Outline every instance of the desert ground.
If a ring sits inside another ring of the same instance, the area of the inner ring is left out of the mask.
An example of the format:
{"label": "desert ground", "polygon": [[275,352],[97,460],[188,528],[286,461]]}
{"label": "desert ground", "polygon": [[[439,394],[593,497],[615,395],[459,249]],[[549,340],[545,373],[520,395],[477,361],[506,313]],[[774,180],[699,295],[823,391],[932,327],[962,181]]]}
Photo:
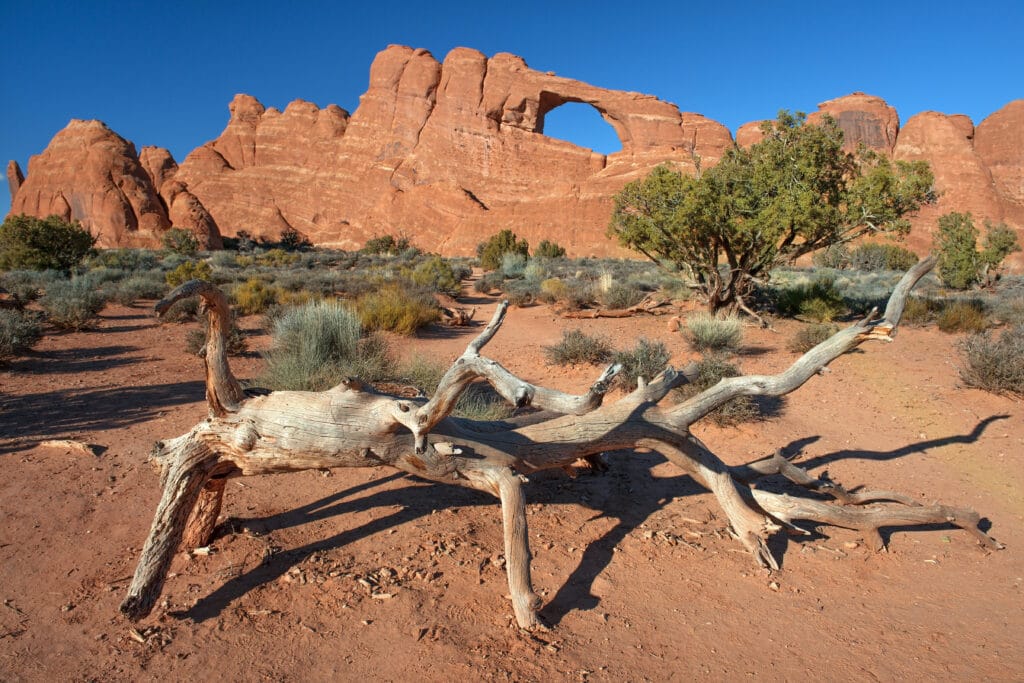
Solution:
{"label": "desert ground", "polygon": [[[987,552],[962,530],[946,526],[887,529],[888,552],[875,553],[856,532],[824,526],[808,537],[777,534],[770,543],[783,568],[768,575],[730,535],[712,496],[654,453],[611,453],[609,472],[571,478],[560,471],[533,476],[527,488],[534,583],[549,630],[526,634],[515,626],[504,577],[500,506],[486,494],[416,480],[396,471],[357,469],[231,479],[215,540],[204,554],[178,553],[158,606],[150,617],[134,626],[118,613],[160,494],[157,472],[146,460],[154,441],[185,432],[206,415],[201,360],[184,352],[188,324],[159,324],[144,305],[108,306],[92,331],[48,334],[30,355],[0,368],[0,678],[11,681],[275,680],[421,680],[652,681],[693,679],[1020,680],[1024,666],[1024,402],[961,387],[957,372],[957,337],[930,327],[904,327],[893,344],[867,343],[787,397],[777,416],[733,428],[701,427],[698,434],[730,464],[784,449],[803,465],[849,486],[863,484],[977,510],[1005,551]],[[668,331],[665,316],[567,321],[544,306],[515,307],[485,352],[528,381],[572,392],[583,392],[600,370],[590,366],[563,368],[546,364],[542,348],[573,327],[607,335],[623,348],[641,336],[666,342],[678,366],[694,356],[680,333]],[[796,359],[785,344],[798,322],[780,321],[773,331],[747,327],[740,362],[744,372],[778,372]],[[411,338],[390,337],[399,355],[455,359],[480,328],[437,328]],[[253,351],[231,363],[240,378],[258,375],[267,338],[257,317],[241,319]],[[478,320],[488,320],[498,299],[474,294]],[[95,446],[92,454],[43,441],[74,440]]]}

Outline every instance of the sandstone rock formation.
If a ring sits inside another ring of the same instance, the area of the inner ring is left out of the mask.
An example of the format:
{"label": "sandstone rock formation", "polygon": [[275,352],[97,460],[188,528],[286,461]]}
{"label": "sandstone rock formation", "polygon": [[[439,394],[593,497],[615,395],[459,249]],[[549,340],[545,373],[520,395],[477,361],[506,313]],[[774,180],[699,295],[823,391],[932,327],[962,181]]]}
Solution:
{"label": "sandstone rock formation", "polygon": [[[608,90],[529,68],[521,58],[503,52],[490,58],[475,50],[456,47],[440,63],[427,51],[392,45],[378,54],[370,69],[370,84],[354,114],[296,99],[281,112],[243,94],[231,101],[229,123],[218,138],[195,149],[178,167],[167,150],[147,146],[137,158],[133,147],[97,122],[72,122],[31,165],[23,184],[16,165],[8,168],[15,212],[76,216],[100,232],[102,245],[142,244],[156,237],[172,223],[196,231],[211,246],[241,230],[272,239],[293,228],[318,244],[354,249],[376,234],[404,233],[419,245],[448,254],[470,254],[481,240],[506,227],[533,243],[552,238],[575,255],[629,255],[604,236],[613,194],[664,161],[688,172],[715,164],[733,143],[728,130],[718,123],[648,95]],[[898,159],[926,159],[932,163],[943,199],[916,219],[910,247],[926,251],[935,217],[950,210],[972,211],[980,223],[987,218],[1024,228],[1024,101],[1016,100],[975,127],[966,117],[927,113],[912,117],[902,131],[895,110],[878,97],[857,93],[822,103],[810,119],[831,113],[845,131],[850,147],[862,143]],[[606,156],[544,135],[545,116],[569,101],[593,106],[617,133],[622,150]],[[737,130],[736,143],[746,146],[760,140],[759,121]]]}
{"label": "sandstone rock formation", "polygon": [[24,175],[18,163],[14,160],[10,160],[7,167],[7,178],[10,195],[13,198],[17,193],[24,180]]}

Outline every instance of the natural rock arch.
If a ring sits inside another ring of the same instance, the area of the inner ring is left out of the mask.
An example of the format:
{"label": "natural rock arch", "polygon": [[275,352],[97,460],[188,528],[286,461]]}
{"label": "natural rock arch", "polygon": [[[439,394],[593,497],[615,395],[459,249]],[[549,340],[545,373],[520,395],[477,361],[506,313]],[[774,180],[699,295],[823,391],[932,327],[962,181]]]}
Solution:
{"label": "natural rock arch", "polygon": [[578,98],[563,98],[548,92],[542,92],[540,96],[536,132],[552,138],[562,140],[586,148],[591,148],[591,144],[580,141],[578,136],[571,134],[553,134],[550,128],[550,121],[549,116],[556,111],[581,119],[585,117],[599,116],[606,125],[610,127],[618,144],[617,148],[612,150],[604,149],[593,149],[593,151],[607,155],[624,150],[623,134],[625,130],[620,122],[608,115],[607,111],[591,103]]}

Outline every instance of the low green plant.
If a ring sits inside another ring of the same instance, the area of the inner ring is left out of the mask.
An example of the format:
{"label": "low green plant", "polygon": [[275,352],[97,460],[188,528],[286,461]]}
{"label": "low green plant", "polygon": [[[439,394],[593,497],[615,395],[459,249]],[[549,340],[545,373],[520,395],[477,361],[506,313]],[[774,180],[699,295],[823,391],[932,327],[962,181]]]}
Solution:
{"label": "low green plant", "polygon": [[616,378],[617,385],[626,391],[631,391],[637,388],[637,381],[641,376],[648,382],[666,367],[670,359],[670,355],[665,345],[661,342],[653,342],[641,337],[632,349],[616,352],[612,358],[612,362],[621,364],[622,368]]}
{"label": "low green plant", "polygon": [[234,288],[232,295],[236,311],[243,315],[252,315],[261,314],[279,301],[280,291],[276,286],[269,284],[258,278],[251,278]]}
{"label": "low green plant", "polygon": [[538,244],[534,254],[534,258],[542,258],[551,259],[564,258],[566,255],[566,249],[554,242],[545,239]]}
{"label": "low green plant", "polygon": [[363,247],[360,251],[365,254],[380,255],[397,255],[409,249],[411,245],[408,238],[403,236],[385,235],[373,237],[366,241]]}
{"label": "low green plant", "polygon": [[[720,356],[714,355],[700,359],[697,364],[697,379],[682,386],[677,390],[679,398],[686,400],[715,385],[724,378],[742,376],[738,368]],[[713,410],[708,416],[714,423],[724,427],[760,419],[762,415],[758,406],[750,396],[740,396]]]}
{"label": "low green plant", "polygon": [[882,243],[865,243],[858,246],[849,253],[849,266],[855,270],[872,271],[886,270],[899,271],[906,271],[918,262],[919,258],[912,252],[897,245]]}
{"label": "low green plant", "polygon": [[357,377],[372,382],[387,377],[391,362],[386,342],[377,335],[364,333],[357,313],[335,301],[319,301],[285,310],[273,323],[271,349],[265,353],[266,368],[258,380],[260,385],[273,390],[321,391],[337,384],[346,377]]}
{"label": "low green plant", "polygon": [[965,332],[970,333],[978,333],[987,329],[990,321],[983,305],[974,301],[956,301],[943,308],[936,317],[936,322],[940,330],[949,333]]}
{"label": "low green plant", "polygon": [[837,325],[830,323],[813,323],[808,325],[802,325],[793,336],[788,345],[790,351],[801,353],[805,353],[834,335],[840,329]]}
{"label": "low green plant", "polygon": [[732,316],[720,318],[703,310],[690,315],[686,318],[684,334],[691,347],[695,350],[703,353],[710,352],[734,352],[739,349],[742,342],[742,324],[738,317]]}
{"label": "low green plant", "polygon": [[97,238],[75,221],[70,223],[55,215],[42,219],[25,215],[10,215],[0,225],[0,270],[22,269],[31,270],[55,270],[67,273],[92,253]]}
{"label": "low green plant", "polygon": [[1018,325],[1004,329],[997,338],[991,331],[969,336],[961,345],[961,355],[963,363],[959,374],[966,385],[997,393],[1008,393],[1024,395],[1024,325]]}
{"label": "low green plant", "polygon": [[119,282],[107,292],[110,300],[126,306],[130,306],[140,299],[160,299],[167,291],[167,283],[157,275],[144,275],[140,274],[131,276]]}
{"label": "low green plant", "polygon": [[303,250],[313,247],[312,243],[307,236],[303,234],[294,228],[289,226],[282,230],[279,239],[279,243],[281,248],[287,251],[296,251]]}
{"label": "low green plant", "polygon": [[500,272],[493,272],[485,273],[474,283],[473,290],[479,293],[488,294],[496,290],[501,290],[504,279]]}
{"label": "low green plant", "polygon": [[165,278],[169,286],[173,288],[194,279],[211,280],[212,276],[212,267],[206,261],[196,261],[188,260],[179,264],[172,270],[166,273]]}
{"label": "low green plant", "polygon": [[535,303],[539,299],[540,293],[540,286],[538,282],[526,280],[513,280],[504,282],[504,298],[508,300],[511,305],[519,307],[528,306]]}
{"label": "low green plant", "polygon": [[197,319],[199,312],[199,299],[195,296],[180,299],[180,300],[171,305],[160,317],[160,323],[166,323],[170,322],[177,323],[189,322]]}
{"label": "low green plant", "polygon": [[183,228],[171,227],[161,238],[161,242],[164,248],[172,252],[184,255],[190,256],[195,254],[199,251],[200,245],[198,238],[189,230]]}
{"label": "low green plant", "polygon": [[938,300],[924,297],[911,296],[907,299],[901,320],[901,324],[916,326],[921,326],[926,325],[934,321],[938,313],[941,312],[944,306],[942,302]]}
{"label": "low green plant", "polygon": [[0,309],[0,363],[27,353],[42,337],[42,328],[38,316],[34,312],[6,309]]}
{"label": "low green plant", "polygon": [[477,248],[477,255],[481,262],[481,266],[485,271],[496,270],[502,266],[502,257],[507,253],[517,253],[525,257],[529,257],[529,243],[525,240],[521,240],[508,228],[493,235],[484,242],[480,243]]}
{"label": "low green plant", "polygon": [[447,260],[439,256],[432,256],[427,260],[420,263],[411,271],[410,280],[419,287],[456,297],[461,293],[461,280],[453,267]]}
{"label": "low green plant", "polygon": [[398,283],[388,283],[376,291],[364,294],[357,300],[356,309],[363,326],[369,330],[385,330],[405,335],[411,335],[419,329],[437,320],[440,315],[438,304],[429,293],[413,290]]}
{"label": "low green plant", "polygon": [[54,326],[65,329],[82,330],[93,325],[106,303],[103,293],[96,290],[88,280],[80,278],[55,282],[48,288],[46,293],[40,300],[40,304],[46,313],[48,319]]}
{"label": "low green plant", "polygon": [[828,277],[818,277],[808,283],[800,284],[782,289],[777,295],[776,306],[780,314],[791,317],[799,314],[819,322],[828,322],[845,312],[846,308],[843,298],[835,284],[835,280]]}
{"label": "low green plant", "polygon": [[549,363],[556,365],[571,365],[583,363],[596,364],[607,362],[612,355],[614,351],[610,341],[607,337],[596,335],[589,335],[578,329],[563,331],[561,340],[556,344],[544,347],[544,351]]}
{"label": "low green plant", "polygon": [[972,215],[952,212],[939,218],[937,231],[934,237],[934,247],[939,257],[936,270],[940,279],[950,288],[964,290],[983,280],[994,280],[1005,256],[1021,249],[1015,232],[1003,224],[986,224],[986,236],[981,252],[977,248],[978,232],[974,225]]}
{"label": "low green plant", "polygon": [[528,262],[528,258],[525,254],[517,252],[506,252],[501,255],[499,270],[505,279],[518,279],[524,277]]}

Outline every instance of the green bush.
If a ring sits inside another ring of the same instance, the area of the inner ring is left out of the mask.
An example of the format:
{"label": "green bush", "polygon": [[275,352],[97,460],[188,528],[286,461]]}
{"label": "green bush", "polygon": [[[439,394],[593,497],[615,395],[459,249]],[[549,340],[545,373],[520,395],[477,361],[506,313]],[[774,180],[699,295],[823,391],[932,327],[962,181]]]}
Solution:
{"label": "green bush", "polygon": [[42,327],[36,313],[16,310],[0,309],[0,363],[14,357],[22,355],[33,347],[42,337]]}
{"label": "green bush", "polygon": [[519,240],[511,230],[505,229],[493,235],[486,241],[477,246],[477,255],[481,262],[481,267],[487,271],[496,270],[502,266],[502,258],[506,253],[520,254],[524,257],[529,257],[529,243],[525,240]]}
{"label": "green bush", "polygon": [[583,363],[596,364],[607,362],[612,355],[613,349],[609,339],[603,336],[589,335],[577,329],[563,331],[562,338],[557,344],[543,347],[549,363],[557,365],[566,365]]}
{"label": "green bush", "polygon": [[76,222],[69,223],[54,215],[44,219],[23,215],[13,215],[6,218],[0,226],[0,270],[16,269],[69,271],[91,253],[97,238],[93,236]]}
{"label": "green bush", "polygon": [[[714,355],[700,360],[697,365],[698,376],[696,380],[679,388],[678,394],[684,401],[715,385],[724,378],[741,376],[739,369],[719,356]],[[713,422],[721,426],[729,426],[760,419],[761,411],[751,396],[740,396],[713,410],[708,416]]]}
{"label": "green bush", "polygon": [[961,353],[964,364],[960,370],[961,379],[968,385],[995,393],[1013,393],[1019,395],[1024,394],[1024,325],[1017,325],[1011,328],[1004,329],[998,338],[989,332],[973,335],[967,338],[961,345]]}
{"label": "green bush", "polygon": [[439,256],[434,256],[416,266],[411,275],[412,282],[422,288],[456,297],[461,294],[461,281],[458,275],[448,261]]}
{"label": "green bush", "polygon": [[535,258],[545,258],[549,259],[564,258],[566,255],[566,250],[556,243],[548,240],[542,240],[537,246],[534,255]]}
{"label": "green bush", "polygon": [[636,390],[638,378],[642,377],[648,381],[665,369],[670,359],[670,355],[665,345],[660,342],[653,342],[641,337],[632,350],[615,352],[611,362],[622,364],[622,369],[616,377],[617,384],[626,391]]}
{"label": "green bush", "polygon": [[54,282],[39,302],[52,325],[65,329],[81,330],[93,325],[106,303],[104,295],[87,280],[82,278],[77,278],[73,280]]}
{"label": "green bush", "polygon": [[846,310],[845,303],[832,278],[820,276],[808,283],[785,288],[778,293],[777,297],[776,306],[780,314],[791,317],[800,314],[819,322],[828,322],[840,315]]}
{"label": "green bush", "polygon": [[912,252],[896,245],[880,243],[866,243],[860,245],[851,251],[849,255],[850,267],[856,270],[872,271],[885,270],[906,271],[919,261],[918,257]]}
{"label": "green bush", "polygon": [[397,255],[410,249],[410,243],[408,238],[403,236],[396,237],[392,235],[382,235],[368,239],[360,251],[365,254],[378,255]]}
{"label": "green bush", "polygon": [[934,247],[938,253],[939,259],[936,270],[942,282],[950,288],[964,290],[985,279],[993,279],[1004,258],[1011,253],[1020,249],[1015,232],[1003,224],[986,224],[986,235],[982,252],[977,251],[978,233],[970,213],[964,214],[953,212],[940,217],[938,221],[938,230],[934,237]]}
{"label": "green bush", "polygon": [[287,251],[298,251],[307,249],[313,246],[309,238],[292,227],[287,227],[281,233],[279,240],[279,244],[281,248]]}
{"label": "green bush", "polygon": [[117,269],[130,272],[146,271],[156,269],[160,261],[158,253],[147,249],[118,248],[114,249],[102,249],[96,250],[84,261],[85,265],[91,268],[102,267]]}
{"label": "green bush", "polygon": [[173,288],[194,279],[211,280],[212,276],[212,268],[206,261],[184,261],[166,274],[165,278],[168,285]]}
{"label": "green bush", "polygon": [[808,351],[835,334],[840,328],[836,325],[831,323],[815,323],[802,326],[796,333],[790,341],[788,345],[789,350],[800,353],[804,353]]}
{"label": "green bush", "polygon": [[243,315],[254,315],[263,313],[274,304],[278,303],[280,292],[278,288],[263,281],[258,278],[250,278],[246,282],[235,287],[232,293],[236,311]]}
{"label": "green bush", "polygon": [[739,348],[742,341],[742,323],[735,315],[724,318],[719,318],[712,314],[701,311],[687,317],[685,325],[685,337],[693,349],[700,352],[734,352]]}
{"label": "green bush", "polygon": [[198,238],[189,230],[182,228],[171,227],[161,238],[161,242],[164,248],[174,253],[190,256],[195,254],[199,251],[200,245]]}
{"label": "green bush", "polygon": [[411,335],[417,330],[437,320],[440,314],[438,304],[429,293],[411,290],[407,287],[397,283],[388,283],[378,290],[364,294],[357,301],[356,308],[363,327],[369,330],[386,330],[405,335]]}
{"label": "green bush", "polygon": [[957,301],[943,308],[936,318],[936,322],[940,330],[949,333],[963,332],[976,333],[984,331],[989,325],[989,320],[983,305],[978,302],[966,301]]}
{"label": "green bush", "polygon": [[358,377],[370,382],[385,378],[391,363],[386,342],[376,335],[363,333],[357,313],[334,301],[319,301],[285,310],[274,322],[271,349],[265,354],[266,368],[257,383],[272,390],[292,390],[321,391],[337,384],[346,377]]}

